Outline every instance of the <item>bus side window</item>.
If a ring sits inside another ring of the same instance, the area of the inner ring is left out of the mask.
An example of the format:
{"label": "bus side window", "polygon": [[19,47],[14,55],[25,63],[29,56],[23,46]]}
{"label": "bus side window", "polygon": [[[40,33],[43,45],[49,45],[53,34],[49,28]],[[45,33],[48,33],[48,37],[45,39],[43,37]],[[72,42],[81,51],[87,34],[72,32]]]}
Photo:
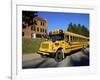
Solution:
{"label": "bus side window", "polygon": [[74,35],[73,37],[73,42],[75,42],[75,38],[76,39]]}
{"label": "bus side window", "polygon": [[76,37],[74,35],[74,42],[76,42]]}
{"label": "bus side window", "polygon": [[69,35],[65,35],[65,39],[68,43],[69,41]]}
{"label": "bus side window", "polygon": [[69,35],[67,35],[67,41],[69,41]]}
{"label": "bus side window", "polygon": [[70,37],[70,41],[72,42],[73,41],[73,37],[71,35]]}
{"label": "bus side window", "polygon": [[76,36],[76,41],[77,43],[78,39]]}

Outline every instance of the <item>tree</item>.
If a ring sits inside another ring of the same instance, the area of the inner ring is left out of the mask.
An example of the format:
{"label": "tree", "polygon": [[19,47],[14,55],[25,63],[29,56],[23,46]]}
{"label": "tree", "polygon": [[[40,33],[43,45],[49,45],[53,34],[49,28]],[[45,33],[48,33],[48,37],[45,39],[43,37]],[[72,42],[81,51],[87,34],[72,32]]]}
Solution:
{"label": "tree", "polygon": [[74,32],[72,33],[77,33],[77,25],[76,24],[72,24],[72,23],[73,22],[69,23],[67,31]]}
{"label": "tree", "polygon": [[89,36],[89,31],[83,24],[82,26],[82,31],[84,36]]}
{"label": "tree", "polygon": [[38,16],[36,11],[22,11],[22,20],[23,24],[27,24],[29,26],[35,24],[33,22],[33,18],[37,16]]}
{"label": "tree", "polygon": [[73,22],[69,23],[67,31],[71,31],[72,29],[72,25],[73,27],[72,23]]}
{"label": "tree", "polygon": [[71,23],[73,22],[69,23],[67,31],[72,32],[78,34],[83,35],[88,37],[89,35],[89,31],[84,25],[78,24],[79,25],[75,24],[73,24]]}

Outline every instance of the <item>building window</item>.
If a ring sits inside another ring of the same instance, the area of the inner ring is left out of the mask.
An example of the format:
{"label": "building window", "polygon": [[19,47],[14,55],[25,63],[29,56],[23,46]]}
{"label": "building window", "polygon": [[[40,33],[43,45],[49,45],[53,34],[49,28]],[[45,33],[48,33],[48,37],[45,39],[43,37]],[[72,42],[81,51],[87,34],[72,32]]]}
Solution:
{"label": "building window", "polygon": [[33,26],[31,26],[31,30],[33,30]]}
{"label": "building window", "polygon": [[43,21],[43,25],[44,27],[44,23]]}
{"label": "building window", "polygon": [[45,25],[44,22],[41,22],[41,26],[44,26]]}
{"label": "building window", "polygon": [[22,27],[23,29],[27,27],[23,24]]}
{"label": "building window", "polygon": [[37,31],[39,31],[39,28],[37,26]]}
{"label": "building window", "polygon": [[41,34],[36,34],[36,38],[37,37],[41,38]]}
{"label": "building window", "polygon": [[41,25],[42,27],[42,23],[41,21]]}
{"label": "building window", "polygon": [[24,32],[22,32],[22,36],[24,36]]}
{"label": "building window", "polygon": [[43,31],[44,33],[44,28]]}
{"label": "building window", "polygon": [[34,26],[33,25],[33,30],[36,31],[36,27]]}
{"label": "building window", "polygon": [[40,32],[42,32],[42,28],[41,27]]}
{"label": "building window", "polygon": [[36,19],[35,21],[34,19],[34,24],[37,25]]}
{"label": "building window", "polygon": [[45,28],[45,33],[47,33],[47,30]]}

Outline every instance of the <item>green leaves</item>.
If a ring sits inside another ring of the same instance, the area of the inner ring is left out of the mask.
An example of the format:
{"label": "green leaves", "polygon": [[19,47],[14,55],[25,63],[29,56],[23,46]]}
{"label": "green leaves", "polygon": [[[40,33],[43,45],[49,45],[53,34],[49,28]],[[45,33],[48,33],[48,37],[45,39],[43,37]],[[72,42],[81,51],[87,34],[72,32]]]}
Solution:
{"label": "green leaves", "polygon": [[89,31],[84,25],[78,24],[73,24],[72,22],[70,23],[69,23],[67,31],[71,32],[82,35],[89,37]]}
{"label": "green leaves", "polygon": [[33,22],[33,18],[39,15],[36,14],[39,12],[33,11],[22,11],[22,20],[24,23],[30,25],[28,26],[35,24]]}

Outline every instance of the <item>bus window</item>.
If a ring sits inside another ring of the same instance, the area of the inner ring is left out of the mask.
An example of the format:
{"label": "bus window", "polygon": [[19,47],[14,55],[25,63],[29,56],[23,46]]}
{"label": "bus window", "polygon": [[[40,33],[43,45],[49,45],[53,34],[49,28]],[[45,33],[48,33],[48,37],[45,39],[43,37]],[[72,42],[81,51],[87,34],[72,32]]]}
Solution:
{"label": "bus window", "polygon": [[76,41],[76,37],[74,37],[74,43]]}
{"label": "bus window", "polygon": [[50,35],[50,37],[53,42],[57,41],[64,40],[64,34],[56,34],[54,35]]}
{"label": "bus window", "polygon": [[76,37],[74,35],[73,37],[73,42],[75,42],[76,41]]}
{"label": "bus window", "polygon": [[65,40],[68,41],[69,41],[69,35],[65,35]]}
{"label": "bus window", "polygon": [[78,42],[78,37],[76,37],[76,42]]}
{"label": "bus window", "polygon": [[73,41],[73,37],[71,35],[70,37],[70,41],[72,42]]}
{"label": "bus window", "polygon": [[80,39],[81,43],[83,39],[81,37]]}

